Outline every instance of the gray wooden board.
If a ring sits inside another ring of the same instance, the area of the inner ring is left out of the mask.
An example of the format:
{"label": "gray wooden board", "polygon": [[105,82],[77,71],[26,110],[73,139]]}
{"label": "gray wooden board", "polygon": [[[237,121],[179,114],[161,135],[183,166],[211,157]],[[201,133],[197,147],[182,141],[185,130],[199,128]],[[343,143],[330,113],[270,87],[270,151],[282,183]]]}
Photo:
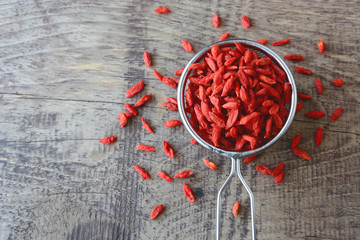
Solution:
{"label": "gray wooden board", "polygon": [[[302,54],[306,60],[300,63],[287,62],[294,74],[299,91],[313,96],[296,116],[291,128],[283,138],[251,164],[242,166],[244,176],[254,192],[258,239],[360,239],[359,112],[359,69],[360,1],[229,1],[119,1],[89,1],[2,0],[0,4],[0,147],[0,239],[214,239],[216,196],[230,169],[230,161],[197,145],[189,144],[190,137],[184,127],[164,128],[161,124],[168,119],[179,119],[178,112],[167,112],[161,105],[167,96],[176,97],[176,91],[159,82],[151,73],[154,66],[162,74],[171,76],[175,70],[185,65],[194,54],[185,52],[181,46],[181,38],[192,42],[195,52],[216,41],[223,32],[230,32],[230,38],[259,39],[268,38],[268,46],[281,56],[294,53]],[[223,195],[222,239],[250,239],[251,231],[248,197],[238,181],[234,179]],[[138,111],[154,127],[155,135],[144,131],[139,117],[131,119],[123,130],[119,125],[115,115],[124,110],[123,103],[134,103],[145,93],[153,93],[153,99]],[[273,167],[284,161],[286,174],[283,183],[275,185],[271,177],[263,176],[255,170],[255,164],[264,164]],[[186,169],[196,172],[191,178],[170,183],[162,181],[156,174],[161,170],[173,174]],[[290,149],[291,138],[300,133],[302,137],[301,148],[309,152],[313,160],[306,161],[294,156]],[[146,88],[132,99],[125,99],[125,90],[140,80],[145,80]],[[151,180],[143,181],[131,167],[136,163],[150,171]],[[162,151],[162,140],[167,140],[175,149],[176,159],[168,159]],[[191,203],[183,196],[182,182],[188,183],[195,193],[196,201]],[[165,206],[164,213],[153,222],[148,218],[152,208],[161,203]],[[316,148],[313,138],[317,126],[324,126],[324,142]],[[304,113],[315,109],[327,112],[326,117],[316,120],[305,118]],[[151,144],[158,150],[154,153],[138,152],[134,147],[140,143]],[[298,74],[292,69],[298,65],[311,68],[315,75],[310,77]],[[152,54],[153,67],[149,69],[144,66],[142,58],[145,49]],[[100,144],[98,139],[115,134],[119,139],[111,146]],[[344,108],[343,114],[337,122],[331,122],[331,111],[340,106]],[[201,162],[204,157],[219,164],[219,170],[211,171]],[[317,94],[313,84],[316,76],[324,83],[324,95]],[[165,15],[156,15],[153,10],[160,5],[168,6],[172,12]],[[291,37],[291,44],[273,48],[269,43]],[[241,205],[239,218],[234,218],[231,212],[233,204],[237,199]],[[252,26],[246,30],[240,25],[243,13],[249,16]],[[220,28],[214,29],[211,22],[214,13],[218,13],[222,21]],[[324,39],[326,50],[324,55],[318,54],[317,43],[320,38]],[[346,84],[339,89],[330,82],[339,76]]]}

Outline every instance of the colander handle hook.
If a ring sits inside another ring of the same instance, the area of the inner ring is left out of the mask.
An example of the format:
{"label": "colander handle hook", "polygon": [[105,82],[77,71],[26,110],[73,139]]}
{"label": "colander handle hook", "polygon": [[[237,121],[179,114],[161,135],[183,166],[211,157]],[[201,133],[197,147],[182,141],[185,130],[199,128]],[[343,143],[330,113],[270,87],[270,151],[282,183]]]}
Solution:
{"label": "colander handle hook", "polygon": [[252,240],[256,240],[255,231],[255,220],[254,203],[254,199],[253,194],[250,188],[247,184],[243,177],[242,177],[240,169],[240,159],[231,158],[232,160],[231,171],[228,177],[220,189],[218,193],[217,202],[217,221],[216,236],[216,240],[220,240],[221,216],[221,195],[225,187],[233,176],[235,172],[235,161],[236,163],[236,167],[238,176],[243,185],[249,194],[251,211],[252,233]]}

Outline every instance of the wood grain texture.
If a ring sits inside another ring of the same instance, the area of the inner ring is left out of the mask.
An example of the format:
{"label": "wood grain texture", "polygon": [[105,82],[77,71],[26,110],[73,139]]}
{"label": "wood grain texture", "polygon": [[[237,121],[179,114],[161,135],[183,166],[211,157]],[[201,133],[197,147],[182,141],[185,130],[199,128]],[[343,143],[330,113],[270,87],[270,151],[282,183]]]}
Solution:
{"label": "wood grain texture", "polygon": [[[161,105],[167,96],[176,97],[176,91],[159,82],[143,64],[142,55],[144,50],[151,52],[153,65],[162,74],[171,76],[177,69],[184,66],[194,54],[185,52],[181,46],[181,38],[191,42],[195,52],[214,42],[225,32],[230,32],[230,38],[258,39],[267,38],[269,46],[281,56],[288,54],[302,54],[306,60],[298,64],[287,62],[291,69],[298,65],[309,68],[315,73],[312,77],[300,75],[293,71],[299,91],[313,96],[312,100],[307,100],[285,136],[252,164],[243,166],[243,174],[254,192],[258,239],[360,239],[360,149],[359,145],[360,45],[360,1],[328,0],[306,1],[229,1],[159,1],[31,0],[27,1],[3,0],[0,4],[0,187],[0,239],[215,239],[215,211],[217,191],[230,170],[230,161],[197,145],[190,145],[190,136],[182,126],[170,129],[161,126],[166,119],[179,119],[178,113],[166,111]],[[222,239],[250,239],[250,218],[248,197],[236,179],[224,193],[223,208]],[[115,115],[124,110],[123,103],[135,103],[141,95],[152,93],[154,98],[138,111],[153,126],[155,134],[145,133],[139,117],[131,119],[123,130],[119,125]],[[197,200],[190,204],[183,195],[181,179],[171,183],[165,182],[156,175],[161,170],[172,174],[185,169],[194,170],[194,177],[184,180],[194,191]],[[285,160],[285,178],[282,184],[276,185],[271,178],[259,174],[255,169],[256,162],[273,167]],[[290,144],[291,138],[301,132],[302,138],[301,148],[311,153],[312,161],[303,161],[291,153]],[[141,79],[147,84],[142,92],[131,99],[125,99],[126,89]],[[150,171],[151,180],[143,181],[131,167],[137,163]],[[167,140],[177,153],[175,159],[168,159],[162,151],[162,140]],[[303,113],[315,109],[325,111],[327,116],[317,121],[306,118]],[[322,145],[315,147],[313,137],[319,124],[323,127],[325,136]],[[163,214],[153,222],[149,218],[152,208],[161,203],[165,206]],[[134,147],[141,142],[152,145],[158,150],[154,153],[138,152]],[[115,134],[119,140],[109,147],[99,143],[98,139]],[[314,77],[320,78],[324,85],[324,95],[317,95],[314,85]],[[202,164],[202,157],[219,164],[219,170],[211,171]],[[345,109],[337,122],[331,122],[331,113],[339,106]],[[153,10],[160,5],[166,5],[172,12],[165,15],[156,15]],[[245,14],[251,19],[251,27],[246,30],[241,27],[241,14]],[[269,43],[291,37],[291,44],[273,48]],[[240,216],[234,219],[231,213],[233,202],[240,201]],[[211,21],[214,13],[218,13],[222,22],[218,29],[213,28]],[[324,39],[326,50],[324,55],[318,54],[317,43],[320,38]],[[331,81],[339,77],[346,83],[340,88],[333,86]]]}

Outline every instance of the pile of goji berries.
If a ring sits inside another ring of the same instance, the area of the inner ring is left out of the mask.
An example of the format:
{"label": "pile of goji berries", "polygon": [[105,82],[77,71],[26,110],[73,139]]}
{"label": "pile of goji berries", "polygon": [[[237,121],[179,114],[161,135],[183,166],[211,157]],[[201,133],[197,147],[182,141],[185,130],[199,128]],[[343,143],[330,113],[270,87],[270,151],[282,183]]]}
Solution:
{"label": "pile of goji berries", "polygon": [[[260,58],[255,51],[251,51],[239,43],[235,43],[234,48],[214,45],[203,61],[192,64],[189,69],[191,72],[188,87],[185,93],[186,103],[186,111],[190,116],[192,127],[197,130],[200,135],[215,146],[240,151],[245,151],[259,147],[276,135],[282,127],[288,113],[288,109],[284,107],[289,102],[291,94],[291,84],[285,82],[286,76],[285,72],[272,62],[271,58]],[[128,119],[138,115],[137,109],[142,106],[151,99],[152,94],[142,96],[133,106],[127,102],[124,106],[127,111],[117,115],[121,127],[125,127]],[[257,165],[256,169],[263,174],[273,176],[275,183],[281,183],[285,174],[284,170],[284,163],[280,163],[276,168],[272,169],[264,165]],[[301,138],[300,134],[292,138],[291,149],[295,155],[308,160],[312,159],[308,153],[298,148]],[[179,82],[179,78],[163,76],[154,68],[153,72],[156,78],[172,88],[176,88]],[[131,87],[127,92],[125,98],[131,98],[144,88],[144,81],[140,81]],[[170,111],[178,111],[177,100],[172,97],[167,97],[167,101],[161,105]],[[191,202],[195,201],[195,197],[191,189],[187,184],[183,183],[184,196]],[[142,166],[134,165],[133,167],[144,180],[150,179],[150,175]],[[167,141],[163,141],[164,153],[170,158],[174,158],[175,154],[173,149]],[[319,147],[323,138],[323,130],[321,126],[315,131],[315,144]],[[164,207],[161,203],[153,209],[150,215],[150,219],[154,219],[162,213]],[[316,119],[326,116],[322,111],[313,110],[304,115],[308,117]],[[299,54],[284,55],[285,59],[292,61],[303,61],[304,57]],[[143,58],[146,67],[152,67],[151,56],[148,51],[144,51]],[[150,152],[156,151],[154,147],[143,144],[138,144],[135,149]],[[166,127],[175,127],[183,124],[178,120],[168,120],[162,124]],[[173,178],[186,178],[191,176],[194,172],[186,170],[176,174]],[[103,144],[113,144],[116,140],[116,136],[110,136],[99,140]],[[312,70],[301,67],[295,67],[295,71],[302,74],[313,75]],[[343,110],[340,106],[332,113],[332,121],[338,120]],[[190,43],[185,40],[181,40],[182,46],[186,52],[194,52]],[[208,159],[203,159],[204,164],[211,170],[215,170],[219,167]],[[321,81],[316,77],[315,86],[318,93],[323,95],[323,86]],[[141,116],[141,120],[145,130],[152,134],[154,133],[149,123]],[[159,177],[168,182],[174,181],[166,172],[158,171]],[[216,13],[211,21],[215,29],[221,24],[220,17]],[[246,30],[251,26],[249,18],[244,15],[241,20],[242,25]],[[154,11],[158,14],[166,14],[171,12],[168,8],[161,6]],[[317,45],[321,54],[325,52],[325,44],[321,38]],[[279,46],[289,43],[290,39],[272,42],[272,46]],[[232,210],[234,217],[238,215],[240,204],[236,201]],[[335,86],[340,87],[345,83],[339,78],[332,81]],[[298,98],[305,99],[311,99],[310,95],[298,93]],[[252,156],[244,159],[245,164],[252,162],[257,156]],[[301,102],[296,106],[296,112],[300,111],[305,103]],[[229,31],[220,36],[219,41],[227,39]],[[184,69],[180,68],[173,75],[181,75]],[[258,43],[267,44],[267,39],[259,39]],[[196,144],[195,140],[191,139],[191,144]]]}

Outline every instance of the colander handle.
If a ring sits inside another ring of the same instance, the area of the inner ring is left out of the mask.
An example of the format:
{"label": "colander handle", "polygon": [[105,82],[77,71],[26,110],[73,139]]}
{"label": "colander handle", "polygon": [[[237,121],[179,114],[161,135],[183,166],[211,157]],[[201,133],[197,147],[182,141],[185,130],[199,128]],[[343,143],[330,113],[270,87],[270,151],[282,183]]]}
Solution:
{"label": "colander handle", "polygon": [[247,184],[243,177],[242,177],[240,169],[240,159],[231,158],[232,160],[231,171],[228,177],[220,189],[218,193],[217,202],[217,221],[216,236],[216,240],[220,240],[221,216],[221,195],[225,187],[233,176],[235,172],[235,161],[236,163],[236,167],[238,176],[243,185],[249,194],[251,211],[252,233],[252,240],[256,240],[255,227],[255,216],[254,203],[254,199],[253,194],[250,188]]}

